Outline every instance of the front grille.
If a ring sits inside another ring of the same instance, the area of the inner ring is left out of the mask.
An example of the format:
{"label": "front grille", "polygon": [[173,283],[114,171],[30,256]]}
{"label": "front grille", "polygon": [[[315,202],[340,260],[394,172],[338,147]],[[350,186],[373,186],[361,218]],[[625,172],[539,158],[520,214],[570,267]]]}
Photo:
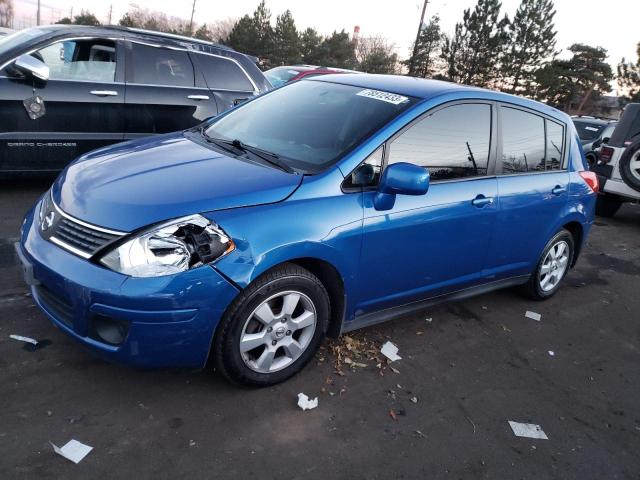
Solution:
{"label": "front grille", "polygon": [[121,236],[93,229],[86,226],[82,225],[67,217],[62,217],[55,226],[50,237],[56,238],[65,244],[86,254],[91,255],[104,246]]}
{"label": "front grille", "polygon": [[40,233],[46,239],[71,252],[84,258],[89,258],[103,247],[126,234],[124,233],[95,226],[74,218],[63,212],[52,200],[50,193],[43,198],[40,209]]}
{"label": "front grille", "polygon": [[59,320],[69,327],[73,328],[73,310],[71,304],[66,300],[55,294],[46,287],[42,285],[39,285],[35,287],[37,297],[45,308]]}

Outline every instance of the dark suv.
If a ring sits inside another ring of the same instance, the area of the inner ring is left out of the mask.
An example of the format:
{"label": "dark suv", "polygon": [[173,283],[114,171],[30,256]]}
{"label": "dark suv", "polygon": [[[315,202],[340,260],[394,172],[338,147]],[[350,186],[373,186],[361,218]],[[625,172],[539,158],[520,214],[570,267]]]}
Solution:
{"label": "dark suv", "polygon": [[96,27],[55,25],[28,29],[0,39],[0,173],[58,171],[79,155],[96,148],[130,139],[188,128],[272,87],[255,64],[255,58],[237,52],[227,47],[184,37],[121,27]]}

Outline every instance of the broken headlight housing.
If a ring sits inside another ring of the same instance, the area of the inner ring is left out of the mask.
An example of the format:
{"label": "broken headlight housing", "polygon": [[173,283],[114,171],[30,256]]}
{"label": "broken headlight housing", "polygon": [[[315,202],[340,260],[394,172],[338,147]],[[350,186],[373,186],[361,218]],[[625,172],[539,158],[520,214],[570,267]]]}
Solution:
{"label": "broken headlight housing", "polygon": [[117,246],[100,258],[100,263],[117,272],[134,277],[153,277],[174,274],[212,262],[231,252],[235,247],[233,241],[214,223],[199,215],[191,215],[155,226],[132,237]]}

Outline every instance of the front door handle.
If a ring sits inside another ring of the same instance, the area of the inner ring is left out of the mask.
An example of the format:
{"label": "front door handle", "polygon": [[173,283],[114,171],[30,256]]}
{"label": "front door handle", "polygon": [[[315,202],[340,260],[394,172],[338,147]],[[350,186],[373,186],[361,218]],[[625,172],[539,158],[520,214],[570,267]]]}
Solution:
{"label": "front door handle", "polygon": [[560,185],[556,185],[552,190],[552,194],[556,195],[560,195],[566,192],[567,191],[566,187],[564,187]]}
{"label": "front door handle", "polygon": [[489,205],[493,203],[493,198],[491,197],[485,197],[484,195],[480,194],[471,201],[472,205],[476,207],[481,208],[485,206],[485,205]]}
{"label": "front door handle", "polygon": [[191,100],[201,101],[204,100],[209,100],[210,97],[206,95],[189,95],[187,98]]}
{"label": "front door handle", "polygon": [[90,94],[97,96],[117,96],[118,92],[117,91],[107,90],[94,90],[90,91]]}

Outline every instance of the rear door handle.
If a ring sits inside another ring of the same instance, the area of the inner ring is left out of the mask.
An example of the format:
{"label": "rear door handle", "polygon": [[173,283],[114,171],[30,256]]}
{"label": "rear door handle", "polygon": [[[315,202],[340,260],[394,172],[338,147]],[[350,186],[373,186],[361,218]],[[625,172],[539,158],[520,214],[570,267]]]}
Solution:
{"label": "rear door handle", "polygon": [[191,100],[201,101],[204,100],[209,100],[210,97],[206,95],[189,95],[187,98]]}
{"label": "rear door handle", "polygon": [[556,185],[552,190],[552,194],[556,195],[560,195],[566,192],[567,191],[566,187],[560,186],[561,185]]}
{"label": "rear door handle", "polygon": [[117,91],[107,90],[94,90],[90,91],[90,94],[97,96],[117,96],[118,92]]}
{"label": "rear door handle", "polygon": [[481,194],[474,198],[471,202],[473,206],[481,208],[485,206],[485,205],[489,205],[493,203],[493,198],[491,197],[485,197],[485,196]]}

